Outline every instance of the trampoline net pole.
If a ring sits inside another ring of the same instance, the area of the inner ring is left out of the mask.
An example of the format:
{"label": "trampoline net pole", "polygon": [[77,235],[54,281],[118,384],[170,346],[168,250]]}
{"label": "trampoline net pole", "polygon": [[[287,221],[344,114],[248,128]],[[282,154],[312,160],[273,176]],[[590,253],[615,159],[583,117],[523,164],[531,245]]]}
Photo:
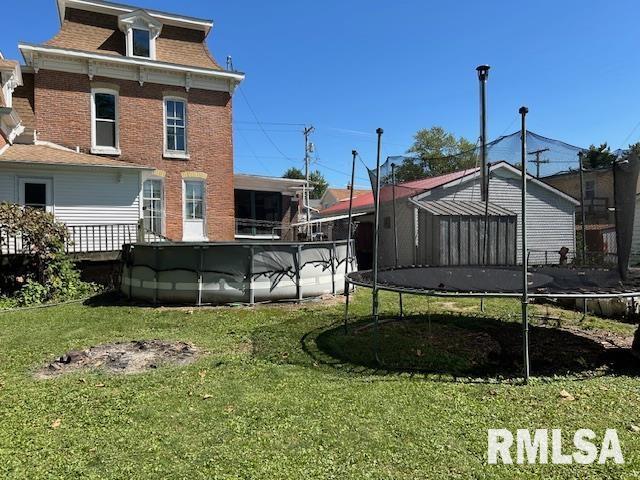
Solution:
{"label": "trampoline net pole", "polygon": [[[398,228],[397,223],[396,200],[396,192],[395,163],[391,163],[392,181],[392,186],[393,218],[394,240],[394,249],[395,267],[398,268],[399,264],[398,241]],[[399,292],[399,304],[400,318],[404,318],[403,305],[403,294]]]}
{"label": "trampoline net pole", "polygon": [[528,384],[530,372],[529,353],[528,298],[528,264],[527,241],[527,213],[526,209],[527,191],[527,161],[526,138],[526,116],[528,112],[527,108],[523,106],[519,110],[521,117],[521,176],[522,184],[521,191],[522,195],[521,204],[521,212],[522,258],[522,314],[523,336],[523,355],[524,381]]}
{"label": "trampoline net pole", "polygon": [[376,129],[377,139],[376,181],[375,190],[374,226],[373,262],[373,293],[372,312],[374,324],[374,355],[379,364],[379,308],[378,275],[379,219],[380,191],[380,168],[381,146],[381,140],[383,132],[382,128]]}
{"label": "trampoline net pole", "polygon": [[347,244],[346,248],[345,271],[345,278],[344,287],[345,301],[344,324],[344,330],[347,334],[347,329],[349,310],[349,301],[350,297],[348,276],[352,252],[351,248],[352,226],[353,190],[354,192],[355,170],[356,158],[358,154],[357,150],[352,150],[352,161],[351,178],[349,202],[348,219]]}

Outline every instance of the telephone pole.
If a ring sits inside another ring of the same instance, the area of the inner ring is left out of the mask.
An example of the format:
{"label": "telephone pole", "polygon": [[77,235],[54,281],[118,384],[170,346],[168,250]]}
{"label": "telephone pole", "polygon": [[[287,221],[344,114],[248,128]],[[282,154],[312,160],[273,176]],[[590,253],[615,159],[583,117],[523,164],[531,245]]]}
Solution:
{"label": "telephone pole", "polygon": [[540,155],[544,152],[549,150],[549,148],[543,148],[545,149],[540,149],[535,151],[529,152],[527,153],[530,155],[535,155],[536,159],[531,162],[536,164],[536,178],[540,179],[540,165],[543,164],[548,164],[549,160],[548,159],[542,160],[540,159]]}
{"label": "telephone pole", "polygon": [[314,130],[313,125],[308,127],[305,127],[303,131],[305,144],[305,154],[304,158],[305,166],[305,186],[303,190],[303,208],[305,208],[306,214],[306,226],[307,240],[311,241],[311,226],[310,222],[311,218],[310,211],[310,189],[309,185],[310,179],[310,157],[311,145],[309,141],[309,136]]}

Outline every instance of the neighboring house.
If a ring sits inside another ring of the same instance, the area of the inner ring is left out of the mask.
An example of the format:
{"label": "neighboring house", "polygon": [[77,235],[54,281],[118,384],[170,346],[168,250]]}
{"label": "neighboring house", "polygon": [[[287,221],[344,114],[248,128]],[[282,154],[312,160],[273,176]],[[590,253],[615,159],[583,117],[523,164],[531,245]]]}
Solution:
{"label": "neighboring house", "polygon": [[[320,199],[318,209],[322,210],[330,207],[341,201],[349,199],[351,194],[351,186],[347,184],[347,188],[340,188],[328,187]],[[356,196],[369,192],[371,190],[359,189],[353,189],[353,195]]]}
{"label": "neighboring house", "polygon": [[244,78],[242,73],[221,69],[209,52],[205,41],[212,27],[212,21],[96,0],[57,0],[61,25],[58,34],[42,44],[19,43],[26,66],[0,59],[3,107],[0,111],[0,200],[45,208],[70,226],[103,226],[103,236],[111,236],[115,225],[135,225],[141,217],[147,230],[174,240],[233,240],[235,236],[231,99],[235,88]]}
{"label": "neighboring house", "polygon": [[235,173],[234,178],[235,200],[235,220],[236,224],[235,239],[268,239],[295,240],[291,224],[297,221],[301,207],[300,196],[306,182],[302,180]]}
{"label": "neighboring house", "polygon": [[[611,168],[606,169],[590,170],[583,172],[584,182],[585,210],[586,223],[590,225],[615,224],[614,203],[614,190],[613,173]],[[580,176],[579,171],[570,171],[556,174],[542,178],[545,182],[579,200],[581,199]],[[578,224],[581,220],[580,205],[577,206],[576,213]]]}
{"label": "neighboring house", "polygon": [[[470,202],[485,206],[480,202],[479,169],[470,169],[400,184],[396,192],[397,228],[400,264],[413,264],[423,260],[419,253],[426,248],[418,244],[429,240],[429,234],[420,223],[423,216],[419,215],[420,210],[431,209],[443,200],[451,211],[464,211],[466,216],[474,216],[479,219],[483,217],[482,210],[472,213]],[[531,262],[557,262],[559,258],[557,253],[563,246],[575,253],[575,209],[578,202],[572,197],[529,175],[527,195],[528,214],[527,219],[528,244]],[[518,262],[521,256],[521,171],[506,162],[497,162],[490,167],[489,200],[491,210],[497,212],[506,219],[515,215],[517,223],[515,245]],[[356,233],[356,246],[361,245],[368,249],[372,247],[373,195],[370,191],[353,199],[353,212],[361,215],[357,220],[359,224]],[[380,222],[380,243],[385,246],[385,256],[394,255],[388,247],[393,245],[393,222],[390,208],[382,208]],[[324,218],[340,218],[348,211],[349,201],[344,201],[320,212]],[[358,252],[358,261],[370,265],[370,251]],[[456,202],[460,203],[459,209],[452,208]]]}

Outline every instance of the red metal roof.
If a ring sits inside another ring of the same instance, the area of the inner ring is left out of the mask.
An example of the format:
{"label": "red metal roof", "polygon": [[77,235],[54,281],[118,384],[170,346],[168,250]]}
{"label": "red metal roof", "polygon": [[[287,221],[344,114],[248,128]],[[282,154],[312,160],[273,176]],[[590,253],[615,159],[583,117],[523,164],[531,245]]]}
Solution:
{"label": "red metal roof", "polygon": [[[470,174],[476,173],[479,169],[473,168],[450,173],[441,176],[429,177],[396,185],[396,198],[410,197],[434,188],[441,186]],[[353,207],[354,211],[361,211],[373,208],[374,202],[373,192],[369,192],[354,197],[353,202]],[[333,215],[347,212],[349,207],[349,200],[343,200],[319,212],[322,216]]]}

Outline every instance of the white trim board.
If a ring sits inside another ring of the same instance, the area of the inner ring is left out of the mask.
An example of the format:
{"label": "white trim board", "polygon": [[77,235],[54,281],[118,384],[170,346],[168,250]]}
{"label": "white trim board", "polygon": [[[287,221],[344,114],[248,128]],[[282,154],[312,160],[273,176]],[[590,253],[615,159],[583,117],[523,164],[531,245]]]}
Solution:
{"label": "white trim board", "polygon": [[[58,12],[61,25],[64,20],[66,8],[72,8],[99,13],[103,13],[116,16],[127,13],[142,9],[139,7],[126,5],[98,0],[57,0]],[[203,19],[148,9],[143,9],[148,14],[165,24],[204,31],[206,37],[213,27],[213,20]]]}
{"label": "white trim board", "polygon": [[175,64],[142,58],[135,58],[88,52],[72,49],[39,45],[21,42],[18,46],[27,65],[33,68],[36,74],[40,69],[46,69],[88,75],[90,79],[97,76],[127,80],[137,81],[142,85],[146,82],[183,87],[187,91],[191,88],[218,91],[225,91],[232,94],[236,87],[245,77],[244,73]]}

